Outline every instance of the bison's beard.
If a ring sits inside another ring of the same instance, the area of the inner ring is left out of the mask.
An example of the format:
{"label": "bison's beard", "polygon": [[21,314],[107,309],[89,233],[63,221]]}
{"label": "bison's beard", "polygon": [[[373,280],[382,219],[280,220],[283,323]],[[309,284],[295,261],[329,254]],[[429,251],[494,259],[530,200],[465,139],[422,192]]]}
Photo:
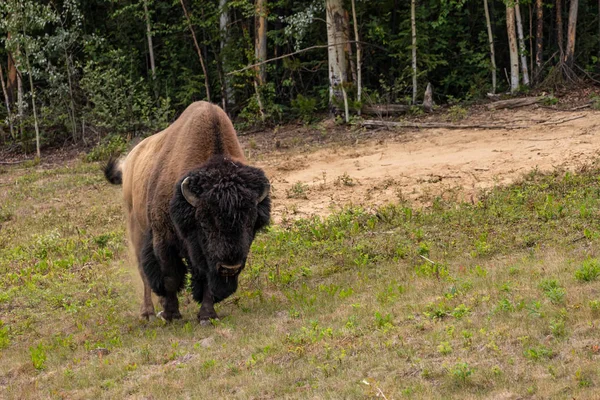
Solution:
{"label": "bison's beard", "polygon": [[198,270],[192,267],[192,289],[193,297],[198,303],[202,302],[204,294],[204,288],[207,284],[213,294],[214,303],[217,303],[232,295],[237,290],[238,284],[238,276],[240,275],[225,277],[220,275],[215,271],[212,270],[208,271]]}

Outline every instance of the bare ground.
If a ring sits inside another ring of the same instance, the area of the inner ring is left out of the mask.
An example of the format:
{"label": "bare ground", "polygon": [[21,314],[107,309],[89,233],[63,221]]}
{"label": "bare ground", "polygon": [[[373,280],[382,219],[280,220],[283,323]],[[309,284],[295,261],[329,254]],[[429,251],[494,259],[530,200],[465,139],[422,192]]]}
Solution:
{"label": "bare ground", "polygon": [[[527,126],[523,129],[456,129],[400,130],[374,133],[356,128],[352,133],[352,140],[330,143],[325,146],[287,145],[280,145],[285,142],[285,131],[271,137],[278,147],[287,147],[253,157],[253,162],[265,169],[273,184],[274,217],[277,222],[315,215],[324,215],[349,204],[371,207],[404,200],[427,205],[436,196],[453,196],[465,201],[475,201],[482,191],[496,184],[506,185],[533,169],[544,171],[559,168],[574,170],[597,156],[600,145],[600,112],[591,110],[572,112],[539,108],[475,113],[459,124],[494,124]],[[332,121],[321,126],[321,131],[336,130]],[[248,139],[243,139],[244,145],[248,146]]]}

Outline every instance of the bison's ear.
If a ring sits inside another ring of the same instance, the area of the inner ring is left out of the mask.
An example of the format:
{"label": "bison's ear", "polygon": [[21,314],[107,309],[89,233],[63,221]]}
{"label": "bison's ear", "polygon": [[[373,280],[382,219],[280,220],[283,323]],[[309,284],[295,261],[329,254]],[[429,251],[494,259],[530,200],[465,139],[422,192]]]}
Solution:
{"label": "bison's ear", "polygon": [[188,176],[182,181],[181,186],[181,191],[184,197],[189,204],[195,207],[199,204],[199,198],[194,194],[190,188],[190,177]]}
{"label": "bison's ear", "polygon": [[269,182],[267,181],[264,185],[263,190],[259,197],[257,199],[257,204],[261,203],[268,195],[271,187]]}

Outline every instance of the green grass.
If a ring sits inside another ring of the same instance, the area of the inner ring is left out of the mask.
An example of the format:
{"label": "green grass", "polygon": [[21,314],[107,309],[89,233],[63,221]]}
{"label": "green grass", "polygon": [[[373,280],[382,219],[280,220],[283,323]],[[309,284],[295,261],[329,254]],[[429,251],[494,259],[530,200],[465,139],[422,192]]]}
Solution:
{"label": "green grass", "polygon": [[598,251],[600,232],[600,171],[594,164],[578,173],[529,174],[511,187],[492,189],[475,205],[437,199],[430,208],[417,209],[404,202],[372,211],[354,207],[325,218],[302,220],[271,228],[256,239],[237,294],[216,307],[223,318],[212,327],[202,327],[194,320],[198,307],[186,290],[181,295],[183,320],[168,325],[159,320],[141,321],[137,316],[141,296],[135,268],[129,266],[119,189],[104,183],[97,164],[77,163],[66,169],[9,169],[1,176],[12,183],[0,188],[0,298],[0,394],[8,399],[67,398],[277,398],[409,398],[593,398],[597,390],[600,347],[597,331],[600,315]]}

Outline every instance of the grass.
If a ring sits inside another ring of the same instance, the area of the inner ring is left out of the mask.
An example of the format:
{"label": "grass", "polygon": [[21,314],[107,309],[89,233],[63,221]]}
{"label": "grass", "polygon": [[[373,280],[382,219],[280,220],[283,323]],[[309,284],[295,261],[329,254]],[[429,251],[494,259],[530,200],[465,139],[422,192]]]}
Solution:
{"label": "grass", "polygon": [[186,290],[181,296],[183,320],[168,325],[159,320],[141,321],[136,317],[140,301],[139,284],[128,261],[119,189],[105,184],[96,164],[77,163],[58,169],[7,169],[1,178],[11,184],[0,187],[1,214],[0,247],[0,393],[8,399],[87,398],[326,398],[456,398],[593,398],[598,389],[600,346],[597,331],[600,315],[598,249],[600,234],[600,171],[595,164],[577,173],[527,174],[520,183],[491,190],[475,205],[437,199],[429,209],[415,209],[405,202],[371,211],[354,207],[325,218],[315,218],[273,227],[257,237],[237,294],[217,307],[223,318],[211,327],[202,327],[194,320],[197,307]]}

